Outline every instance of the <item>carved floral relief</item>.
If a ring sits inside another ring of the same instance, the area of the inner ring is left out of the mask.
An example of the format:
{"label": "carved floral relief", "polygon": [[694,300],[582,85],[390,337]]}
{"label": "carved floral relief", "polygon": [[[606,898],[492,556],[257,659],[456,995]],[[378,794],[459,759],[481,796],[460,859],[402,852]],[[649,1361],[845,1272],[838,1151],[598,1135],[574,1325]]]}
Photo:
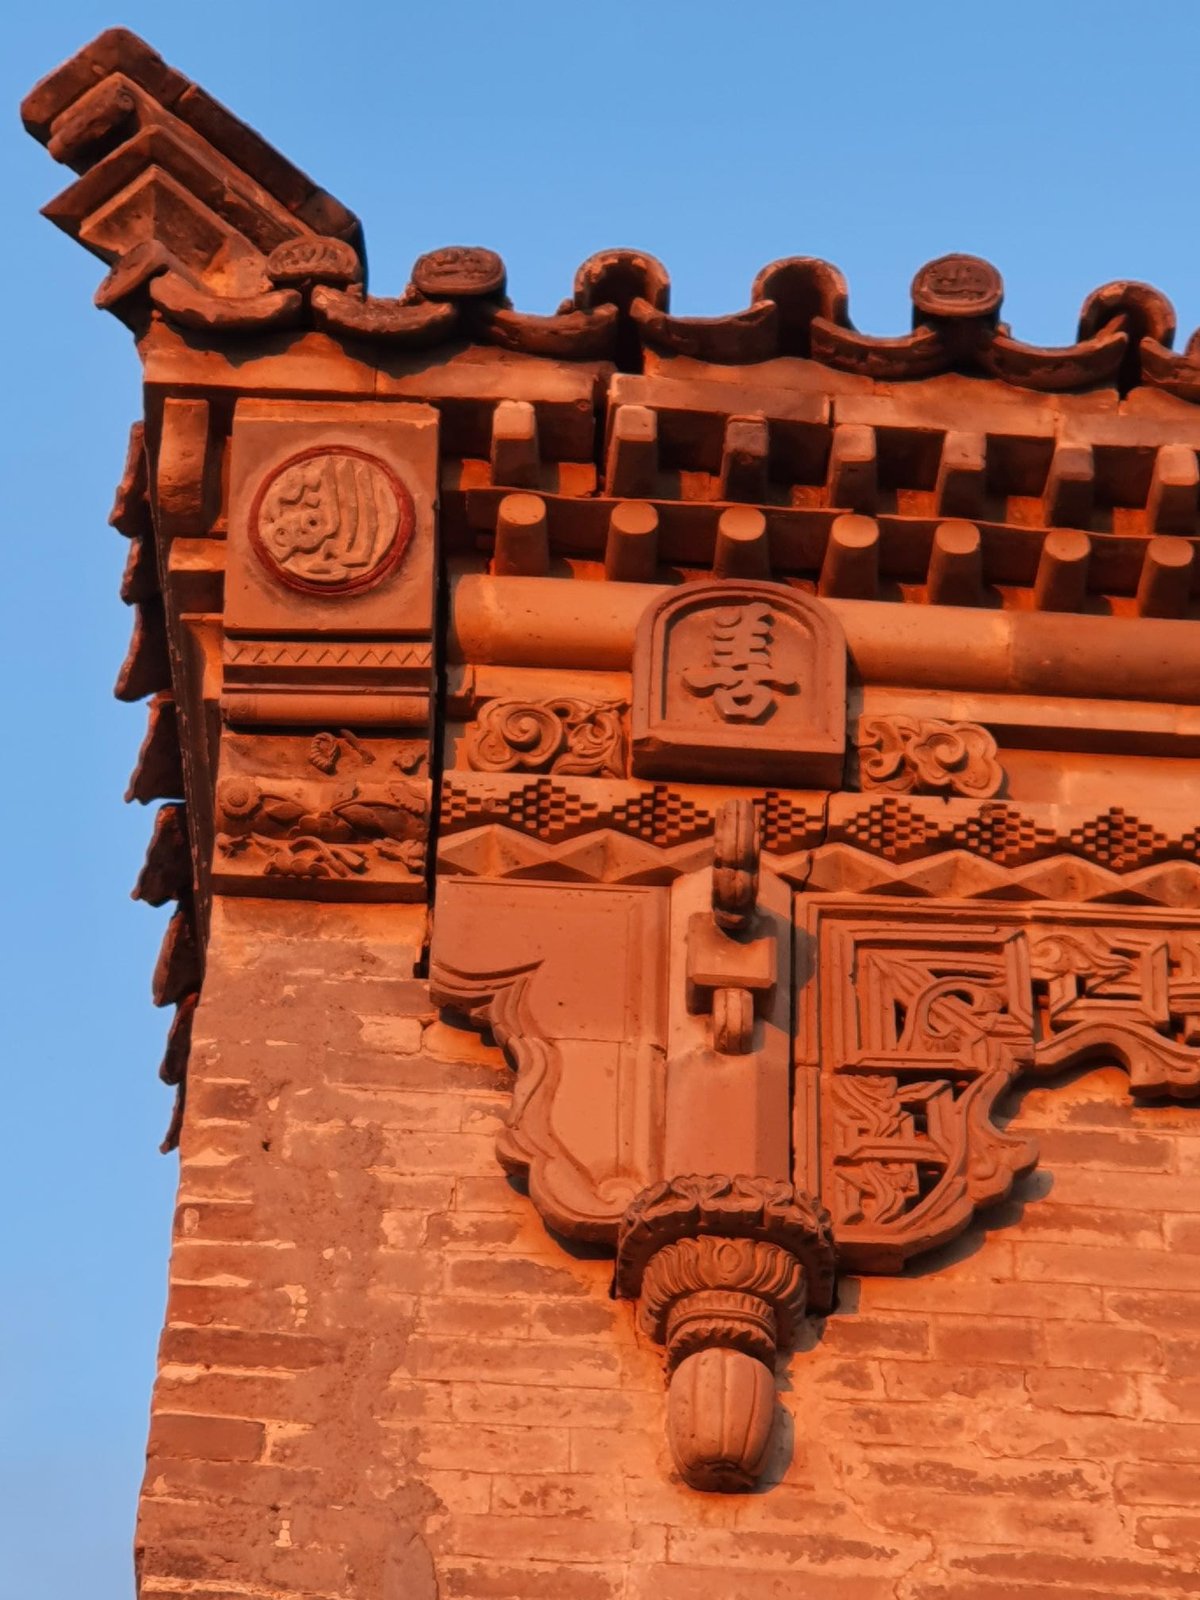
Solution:
{"label": "carved floral relief", "polygon": [[423,872],[428,818],[427,798],[415,785],[400,781],[377,784],[354,784],[326,801],[293,786],[289,793],[241,777],[224,780],[218,787],[218,852],[228,860],[246,857],[257,861],[264,875],[300,878],[346,878],[367,873],[373,860],[396,863],[414,878]]}
{"label": "carved floral relief", "polygon": [[296,893],[303,884],[324,897],[375,897],[386,893],[402,900],[422,896],[429,822],[429,786],[422,774],[427,757],[424,742],[364,739],[345,728],[306,735],[261,737],[227,733],[223,753],[224,768],[215,792],[215,876],[225,892]]}

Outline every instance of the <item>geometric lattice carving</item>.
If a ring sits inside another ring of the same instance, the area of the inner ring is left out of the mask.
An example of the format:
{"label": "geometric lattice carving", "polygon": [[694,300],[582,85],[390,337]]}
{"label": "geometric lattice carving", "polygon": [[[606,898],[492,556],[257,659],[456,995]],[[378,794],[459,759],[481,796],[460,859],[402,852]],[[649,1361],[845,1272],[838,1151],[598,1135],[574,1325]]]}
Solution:
{"label": "geometric lattice carving", "polygon": [[768,790],[754,802],[758,808],[764,850],[774,853],[783,854],[819,844],[823,833],[823,819],[819,813],[794,802],[775,790]]}
{"label": "geometric lattice carving", "polygon": [[976,1208],[1005,1196],[1015,1176],[1036,1163],[1036,1145],[997,1128],[990,1119],[999,1095],[1023,1073],[1055,1071],[1080,1060],[1105,1059],[1126,1066],[1134,1093],[1200,1096],[1200,922],[1184,913],[1130,910],[1118,920],[1109,909],[963,907],[908,906],[900,920],[886,905],[860,899],[813,901],[808,929],[818,944],[803,1047],[821,1104],[823,1195],[832,1212],[840,1259],[862,1270],[896,1271],[909,1256],[949,1240],[967,1224]]}
{"label": "geometric lattice carving", "polygon": [[547,776],[509,788],[479,785],[448,774],[443,786],[442,827],[453,830],[476,821],[500,822],[551,843],[581,831],[607,827],[665,848],[712,834],[713,814],[669,786],[656,784],[650,790],[638,790],[613,804],[610,789],[591,797],[586,788],[560,783]]}
{"label": "geometric lattice carving", "polygon": [[655,784],[650,793],[637,796],[612,808],[611,820],[615,827],[649,841],[668,847],[702,835],[711,830],[711,815],[684,796],[664,785]]}

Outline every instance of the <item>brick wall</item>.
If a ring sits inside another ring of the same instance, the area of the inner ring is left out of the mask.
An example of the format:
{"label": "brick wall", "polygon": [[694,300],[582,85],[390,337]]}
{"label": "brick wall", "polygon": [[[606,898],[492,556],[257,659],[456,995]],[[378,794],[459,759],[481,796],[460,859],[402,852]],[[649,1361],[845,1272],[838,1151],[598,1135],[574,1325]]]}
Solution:
{"label": "brick wall", "polygon": [[1200,1107],[1130,1108],[1122,1074],[1101,1069],[1025,1093],[1013,1111],[1042,1140],[1041,1170],[982,1228],[903,1278],[846,1281],[838,1314],[809,1328],[781,1377],[789,1423],[764,1493],[737,1497],[701,1495],[671,1483],[659,1351],[635,1332],[630,1306],[609,1299],[610,1262],[554,1240],[496,1166],[491,1143],[508,1091],[500,1054],[434,1017],[421,983],[393,976],[412,962],[413,911],[244,900],[219,904],[192,1060],[171,1284],[138,1539],[142,1595],[210,1600],[769,1600],[1025,1600],[1073,1595],[1145,1600],[1200,1593]]}

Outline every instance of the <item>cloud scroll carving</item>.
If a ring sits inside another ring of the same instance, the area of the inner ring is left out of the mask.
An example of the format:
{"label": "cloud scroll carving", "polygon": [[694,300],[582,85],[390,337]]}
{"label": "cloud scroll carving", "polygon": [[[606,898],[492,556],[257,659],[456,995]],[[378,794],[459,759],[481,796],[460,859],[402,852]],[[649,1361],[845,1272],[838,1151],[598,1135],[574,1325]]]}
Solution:
{"label": "cloud scroll carving", "polygon": [[985,728],[973,723],[956,723],[900,715],[864,717],[858,727],[858,758],[861,789],[895,793],[948,794],[981,799],[996,796],[1004,781],[1004,772],[998,760],[995,739]]}
{"label": "cloud scroll carving", "polygon": [[620,778],[625,776],[625,741],[621,702],[594,702],[574,697],[559,697],[543,701],[493,700],[482,708],[466,735],[466,758],[472,770],[494,772],[520,771]]}

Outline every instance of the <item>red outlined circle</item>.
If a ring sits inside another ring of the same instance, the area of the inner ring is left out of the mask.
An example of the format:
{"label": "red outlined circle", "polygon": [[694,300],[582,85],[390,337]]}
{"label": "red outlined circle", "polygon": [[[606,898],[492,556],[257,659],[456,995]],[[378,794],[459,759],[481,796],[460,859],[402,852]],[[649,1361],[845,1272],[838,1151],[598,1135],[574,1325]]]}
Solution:
{"label": "red outlined circle", "polygon": [[[411,542],[415,528],[415,507],[412,495],[402,479],[378,457],[348,444],[315,445],[288,457],[269,472],[256,491],[249,513],[250,540],[260,563],[271,576],[290,589],[307,594],[333,597],[361,592],[375,587],[397,567]],[[308,578],[290,570],[269,550],[264,542],[260,525],[265,500],[283,473],[317,458],[348,458],[361,462],[383,477],[396,502],[396,525],[385,548],[368,569],[355,577],[331,582]]]}

